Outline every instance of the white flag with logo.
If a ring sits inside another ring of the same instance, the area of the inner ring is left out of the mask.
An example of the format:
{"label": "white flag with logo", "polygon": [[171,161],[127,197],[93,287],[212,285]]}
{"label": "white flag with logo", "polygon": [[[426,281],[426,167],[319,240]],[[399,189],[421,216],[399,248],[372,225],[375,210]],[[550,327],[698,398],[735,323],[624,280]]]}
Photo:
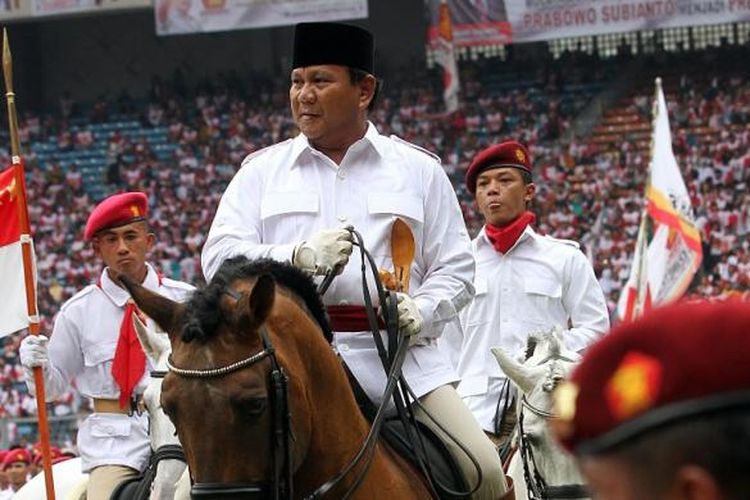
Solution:
{"label": "white flag with logo", "polygon": [[661,80],[657,78],[654,108],[654,123],[650,169],[646,190],[646,211],[639,236],[643,238],[643,244],[637,247],[630,278],[618,302],[618,312],[623,319],[631,319],[640,312],[644,312],[651,306],[671,302],[681,297],[689,286],[702,261],[702,251],[700,233],[695,225],[690,197],[673,152],[666,103],[661,86]]}

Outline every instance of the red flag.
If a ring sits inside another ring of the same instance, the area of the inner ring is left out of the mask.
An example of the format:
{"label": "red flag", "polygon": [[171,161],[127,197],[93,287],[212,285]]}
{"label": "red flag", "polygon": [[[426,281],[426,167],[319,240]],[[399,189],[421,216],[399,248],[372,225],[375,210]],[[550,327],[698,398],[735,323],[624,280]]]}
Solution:
{"label": "red flag", "polygon": [[21,245],[22,231],[19,214],[20,210],[25,209],[22,205],[22,192],[23,186],[19,185],[16,169],[22,167],[15,165],[6,169],[0,173],[0,281],[3,285],[3,298],[0,302],[0,338],[28,327],[29,321],[26,293],[22,249]]}
{"label": "red flag", "polygon": [[434,41],[434,52],[435,62],[443,68],[444,99],[447,112],[455,112],[459,107],[459,102],[458,97],[460,85],[456,59],[453,41],[453,32],[449,7],[446,0],[442,0],[439,9],[438,36]]}

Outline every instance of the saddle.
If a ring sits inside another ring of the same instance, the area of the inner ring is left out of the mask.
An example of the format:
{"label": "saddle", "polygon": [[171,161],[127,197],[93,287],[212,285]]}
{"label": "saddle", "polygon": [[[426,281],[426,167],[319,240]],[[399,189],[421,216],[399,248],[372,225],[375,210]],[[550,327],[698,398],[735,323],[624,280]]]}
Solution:
{"label": "saddle", "polygon": [[[390,448],[413,465],[417,471],[423,471],[419,458],[420,454],[426,457],[427,474],[440,500],[453,500],[465,497],[450,494],[446,489],[458,492],[468,492],[470,488],[466,483],[460,468],[445,444],[431,429],[421,422],[406,420],[410,427],[408,434],[403,422],[397,415],[385,420],[381,429],[380,434]],[[362,413],[368,421],[372,422],[378,408],[368,397],[348,368],[344,365],[357,403]],[[420,437],[424,453],[419,453],[412,445],[409,435]]]}
{"label": "saddle", "polygon": [[176,459],[185,461],[184,453],[181,447],[177,445],[166,445],[161,447],[152,453],[147,467],[143,474],[135,478],[124,482],[117,486],[110,497],[110,500],[148,500],[150,496],[151,486],[156,476],[158,462],[164,459]]}

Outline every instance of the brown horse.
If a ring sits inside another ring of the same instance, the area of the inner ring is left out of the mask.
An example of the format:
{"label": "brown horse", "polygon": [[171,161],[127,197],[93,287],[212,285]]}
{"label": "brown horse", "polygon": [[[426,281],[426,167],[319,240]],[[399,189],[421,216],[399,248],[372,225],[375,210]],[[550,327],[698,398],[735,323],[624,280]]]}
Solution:
{"label": "brown horse", "polygon": [[[168,333],[172,348],[170,371],[163,380],[162,406],[175,425],[189,465],[195,498],[304,498],[345,469],[359,451],[368,434],[369,425],[357,406],[344,369],[330,346],[331,332],[323,306],[311,279],[294,268],[268,260],[251,262],[241,256],[227,260],[209,285],[181,305],[123,279],[137,305]],[[361,460],[330,489],[325,498],[343,498],[351,488],[353,498],[415,499],[432,497],[419,472],[379,441],[372,450],[372,461]],[[279,389],[287,379],[288,390]]]}

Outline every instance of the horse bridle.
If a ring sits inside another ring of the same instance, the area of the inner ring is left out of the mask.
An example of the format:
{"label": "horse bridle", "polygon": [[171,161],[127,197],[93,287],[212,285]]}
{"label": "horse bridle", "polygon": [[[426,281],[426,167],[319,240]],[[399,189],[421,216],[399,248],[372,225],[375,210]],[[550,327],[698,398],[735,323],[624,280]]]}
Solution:
{"label": "horse bridle", "polygon": [[[288,402],[288,378],[278,362],[275,351],[265,326],[260,326],[259,331],[263,346],[262,350],[242,360],[219,368],[203,369],[186,369],[175,366],[170,355],[167,361],[168,370],[183,378],[218,378],[256,364],[268,358],[271,362],[270,378],[273,439],[273,477],[271,481],[219,483],[193,483],[190,496],[195,499],[209,499],[236,498],[240,495],[248,500],[253,498],[278,500],[293,498],[291,413]],[[239,301],[243,295],[230,288],[225,288],[224,293]]]}
{"label": "horse bridle", "polygon": [[[184,378],[218,378],[256,364],[268,357],[271,361],[271,373],[274,447],[273,451],[274,475],[272,482],[192,483],[191,494],[192,499],[209,499],[236,498],[241,494],[243,499],[291,499],[293,495],[291,448],[291,414],[288,404],[288,378],[277,361],[275,351],[264,325],[258,330],[264,346],[262,350],[241,360],[219,368],[203,369],[186,369],[175,366],[170,353],[166,363],[169,371]],[[387,404],[392,397],[401,373],[401,369],[409,342],[400,342],[392,354],[393,360],[388,376],[382,402],[371,425],[370,430],[359,451],[341,471],[306,498],[313,499],[319,498],[330,492],[337,485],[364,459],[365,463],[344,496],[345,499],[358,487],[369,465],[386,412]],[[395,301],[391,301],[388,317],[393,327],[396,323]],[[222,291],[237,301],[242,298],[242,294],[230,288],[226,288]],[[372,258],[364,248],[361,237],[356,231],[352,231],[359,240],[361,250],[371,262]],[[323,293],[331,281],[332,272],[324,281],[325,288],[318,290]],[[381,296],[380,282],[376,281]],[[369,318],[371,323],[375,321],[374,316]],[[368,313],[374,310],[370,304]]]}
{"label": "horse bridle", "polygon": [[[533,449],[523,427],[524,409],[527,409],[537,416],[546,420],[558,418],[558,414],[541,409],[534,405],[523,395],[521,399],[521,409],[518,420],[520,445],[519,450],[521,454],[524,474],[529,500],[575,499],[586,498],[590,496],[585,485],[581,484],[566,484],[551,487],[540,473],[535,460]],[[553,354],[540,361],[537,365],[543,364],[549,361],[560,361],[575,362],[570,359],[559,354]]]}

